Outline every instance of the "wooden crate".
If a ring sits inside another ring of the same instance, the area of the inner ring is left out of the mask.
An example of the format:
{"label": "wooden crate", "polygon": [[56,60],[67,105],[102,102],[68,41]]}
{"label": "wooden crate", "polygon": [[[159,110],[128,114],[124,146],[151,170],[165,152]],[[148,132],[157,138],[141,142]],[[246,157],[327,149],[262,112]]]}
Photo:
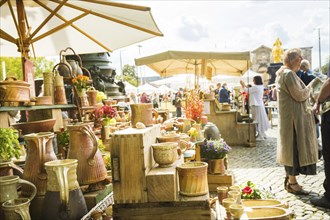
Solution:
{"label": "wooden crate", "polygon": [[200,220],[204,219],[211,220],[211,213],[209,205],[209,195],[194,197],[178,196],[178,200],[171,202],[153,202],[134,204],[113,204],[113,219],[122,219],[151,220],[171,220],[171,219],[175,220],[179,219]]}
{"label": "wooden crate", "polygon": [[151,170],[146,177],[147,185],[148,202],[158,202],[177,201],[177,195],[179,191],[178,177],[177,175],[176,166],[183,164],[183,154],[171,167],[162,168],[157,165],[153,168]]}
{"label": "wooden crate", "polygon": [[227,173],[223,175],[212,174],[208,174],[208,181],[209,191],[211,192],[218,191],[215,189],[219,186],[228,186],[226,187],[232,186],[234,182],[234,178],[233,174],[232,174],[227,171]]}
{"label": "wooden crate", "polygon": [[155,163],[152,157],[152,152],[151,145],[156,143],[156,137],[160,135],[160,125],[154,125],[154,126],[141,129],[130,128],[115,132],[111,139],[110,150],[112,162],[112,174],[114,198],[115,203],[119,204],[126,203],[143,203],[147,202],[147,195],[146,176],[155,164]]}

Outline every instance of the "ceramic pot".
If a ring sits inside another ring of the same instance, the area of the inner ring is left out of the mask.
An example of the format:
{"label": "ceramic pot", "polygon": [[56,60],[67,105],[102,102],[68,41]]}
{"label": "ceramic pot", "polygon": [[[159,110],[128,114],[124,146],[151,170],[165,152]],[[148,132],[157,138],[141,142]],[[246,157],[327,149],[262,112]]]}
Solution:
{"label": "ceramic pot", "polygon": [[18,199],[9,200],[2,204],[2,208],[4,212],[5,219],[8,220],[29,220],[31,219],[29,211],[30,201],[28,198],[16,198]]}
{"label": "ceramic pot", "polygon": [[177,159],[177,153],[178,143],[174,142],[165,142],[163,143],[157,143],[152,145],[153,153],[154,160],[159,164],[159,167],[168,167],[172,165]]}
{"label": "ceramic pot", "polygon": [[80,185],[86,185],[99,182],[104,180],[107,175],[105,165],[101,153],[98,148],[98,143],[95,135],[92,129],[93,123],[79,123],[74,125],[68,125],[67,128],[70,134],[69,148],[68,153],[68,159],[77,159],[78,161],[77,173],[78,181]]}
{"label": "ceramic pot", "polygon": [[54,78],[55,78],[55,95],[54,93],[55,99],[55,104],[67,104],[66,94],[65,93],[65,89],[64,85],[63,76],[60,76],[57,72]]}
{"label": "ceramic pot", "polygon": [[14,77],[7,77],[5,80],[0,82],[0,102],[29,102],[30,100],[30,88],[29,83],[25,82],[21,80],[18,80]]}
{"label": "ceramic pot", "polygon": [[71,75],[72,69],[70,65],[67,61],[64,54],[63,56],[62,54],[61,58],[60,63],[59,63],[55,66],[54,67],[54,71],[57,66],[57,70],[59,74],[60,75],[66,77],[71,77]]}
{"label": "ceramic pot", "polygon": [[[44,165],[45,162],[56,160],[57,158],[54,151],[53,144],[53,140],[55,136],[53,132],[41,132],[39,133],[34,133],[24,136],[24,140],[26,144],[27,148],[27,153],[24,172],[23,175],[23,179],[27,180],[31,182],[36,186],[37,190],[37,196],[45,195],[46,191],[47,183],[47,174]],[[31,194],[31,188],[24,186],[22,188],[22,195],[26,196]]]}
{"label": "ceramic pot", "polygon": [[[32,192],[31,196],[29,198],[30,201],[35,197],[37,189],[36,188],[31,182],[21,179],[17,176],[13,175],[15,176],[8,176],[0,177],[0,205],[9,200],[15,199],[19,197],[18,196],[17,190],[18,184],[22,184],[27,185],[33,189]],[[0,219],[4,219],[3,214],[4,216],[3,211],[1,207],[0,214]]]}
{"label": "ceramic pot", "polygon": [[219,130],[216,125],[210,122],[209,122],[205,125],[204,130],[204,137],[209,140],[211,139],[214,140],[218,140],[220,138],[220,134]]}
{"label": "ceramic pot", "polygon": [[144,125],[148,127],[153,125],[152,114],[152,103],[144,103],[140,104],[132,104],[130,105],[131,109],[131,124],[134,129],[136,127],[136,123],[140,122],[144,124]]}
{"label": "ceramic pot", "polygon": [[80,219],[88,212],[85,200],[82,193],[77,180],[77,165],[78,161],[74,159],[67,159],[63,160],[59,160],[51,161],[45,163],[45,167],[48,175],[47,187],[47,191],[44,199],[44,203],[42,211],[42,219]]}
{"label": "ceramic pot", "polygon": [[54,77],[53,72],[45,72],[43,73],[44,81],[44,91],[43,96],[51,96],[51,104],[55,103],[54,102]]}
{"label": "ceramic pot", "polygon": [[199,196],[207,194],[209,192],[208,185],[207,174],[207,170],[208,164],[204,162],[186,162],[176,167],[176,168],[178,172],[179,180],[180,194],[187,196]]}
{"label": "ceramic pot", "polygon": [[97,104],[97,90],[93,89],[92,90],[88,90],[87,93],[88,100],[89,104],[89,106],[96,106]]}
{"label": "ceramic pot", "polygon": [[225,170],[225,166],[224,159],[209,159],[208,162],[208,172],[211,174],[225,174],[226,168]]}

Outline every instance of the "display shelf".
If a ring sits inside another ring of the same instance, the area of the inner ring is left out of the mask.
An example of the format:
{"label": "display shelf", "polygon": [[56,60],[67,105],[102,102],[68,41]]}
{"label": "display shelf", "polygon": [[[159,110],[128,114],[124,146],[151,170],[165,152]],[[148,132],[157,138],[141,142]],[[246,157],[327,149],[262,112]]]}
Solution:
{"label": "display shelf", "polygon": [[4,107],[0,107],[0,112],[14,111],[17,110],[25,110],[29,111],[34,110],[54,109],[70,109],[77,108],[77,106],[73,104],[67,104],[65,105],[49,105],[31,106],[14,106]]}

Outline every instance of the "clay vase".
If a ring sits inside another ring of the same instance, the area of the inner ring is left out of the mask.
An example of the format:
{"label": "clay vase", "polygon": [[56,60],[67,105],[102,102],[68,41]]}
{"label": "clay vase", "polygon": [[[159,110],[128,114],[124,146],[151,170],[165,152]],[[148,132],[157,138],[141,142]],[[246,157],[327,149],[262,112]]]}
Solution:
{"label": "clay vase", "polygon": [[55,104],[67,104],[66,94],[65,93],[65,89],[64,85],[63,76],[60,76],[57,72],[54,78],[55,78],[55,95],[54,93]]}
{"label": "clay vase", "polygon": [[61,58],[60,63],[55,66],[54,68],[54,70],[57,65],[57,70],[59,73],[59,75],[66,77],[71,77],[71,75],[72,69],[70,65],[66,60],[65,55],[62,55]]}
{"label": "clay vase", "polygon": [[218,140],[220,138],[220,134],[219,130],[216,125],[210,122],[209,122],[205,125],[204,130],[204,137],[209,140],[211,139],[214,140]]}
{"label": "clay vase", "polygon": [[[31,196],[29,198],[30,202],[35,196],[37,191],[35,186],[31,182],[21,179],[17,176],[13,175],[15,176],[8,176],[0,177],[0,205],[9,200],[15,199],[19,197],[18,196],[17,190],[18,184],[28,185],[29,187],[33,189],[32,192]],[[3,211],[1,207],[0,216],[1,217],[0,219],[4,219],[3,216]]]}
{"label": "clay vase", "polygon": [[87,96],[89,104],[89,106],[96,106],[97,104],[97,90],[93,89],[91,89],[87,91]]}
{"label": "clay vase", "polygon": [[[50,132],[42,132],[38,133],[34,133],[30,134],[24,136],[24,140],[26,144],[27,148],[27,153],[25,167],[23,174],[23,179],[27,180],[31,182],[36,186],[37,190],[37,196],[45,195],[46,191],[47,183],[47,174],[45,168],[44,163],[50,161],[57,159],[54,151],[53,146],[54,133]],[[32,193],[30,188],[23,186],[22,189],[22,195],[27,196]]]}
{"label": "clay vase", "polygon": [[93,123],[81,123],[73,125],[68,125],[67,128],[70,134],[69,148],[68,153],[68,159],[78,159],[77,175],[78,181],[80,185],[86,185],[102,181],[106,178],[107,174],[104,162],[101,153],[98,148],[98,143],[95,135],[92,130]]}
{"label": "clay vase", "polygon": [[54,76],[52,72],[45,72],[43,73],[44,81],[44,92],[43,96],[51,96],[52,98],[52,105],[54,102]]}
{"label": "clay vase", "polygon": [[0,161],[0,176],[8,176],[17,175],[21,177],[23,176],[23,174],[24,170],[18,166],[12,161]]}
{"label": "clay vase", "polygon": [[140,104],[132,104],[130,105],[132,114],[131,115],[131,124],[134,129],[136,127],[136,123],[140,122],[144,124],[144,125],[148,127],[153,125],[152,112],[152,103],[144,103]]}
{"label": "clay vase", "polygon": [[9,200],[2,204],[2,208],[4,212],[5,219],[8,220],[29,220],[31,219],[29,211],[30,201],[28,198],[16,198],[18,199]]}
{"label": "clay vase", "polygon": [[225,170],[226,171],[224,159],[209,159],[208,162],[208,173],[213,174],[225,174]]}
{"label": "clay vase", "polygon": [[177,159],[177,153],[178,143],[174,142],[163,142],[165,143],[160,143],[152,144],[153,153],[153,157],[155,161],[155,162],[159,164],[159,167],[170,167]]}
{"label": "clay vase", "polygon": [[74,60],[67,60],[67,61],[70,66],[72,71],[71,72],[72,77],[76,77],[77,75],[78,69],[78,65],[76,61]]}
{"label": "clay vase", "polygon": [[48,177],[47,186],[47,191],[45,196],[42,210],[41,219],[80,219],[88,212],[85,200],[82,193],[77,180],[77,165],[78,161],[74,159],[66,159],[62,160],[49,161],[45,163],[45,168],[47,172]]}

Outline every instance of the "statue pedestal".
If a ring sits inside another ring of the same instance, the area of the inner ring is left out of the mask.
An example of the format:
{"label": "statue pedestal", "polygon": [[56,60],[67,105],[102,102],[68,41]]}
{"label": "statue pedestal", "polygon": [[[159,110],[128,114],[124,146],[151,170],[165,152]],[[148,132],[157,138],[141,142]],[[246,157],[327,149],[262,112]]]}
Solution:
{"label": "statue pedestal", "polygon": [[268,84],[269,85],[275,83],[276,74],[275,74],[278,69],[284,64],[282,63],[271,63],[269,67],[267,69],[268,74],[269,72],[270,78]]}

